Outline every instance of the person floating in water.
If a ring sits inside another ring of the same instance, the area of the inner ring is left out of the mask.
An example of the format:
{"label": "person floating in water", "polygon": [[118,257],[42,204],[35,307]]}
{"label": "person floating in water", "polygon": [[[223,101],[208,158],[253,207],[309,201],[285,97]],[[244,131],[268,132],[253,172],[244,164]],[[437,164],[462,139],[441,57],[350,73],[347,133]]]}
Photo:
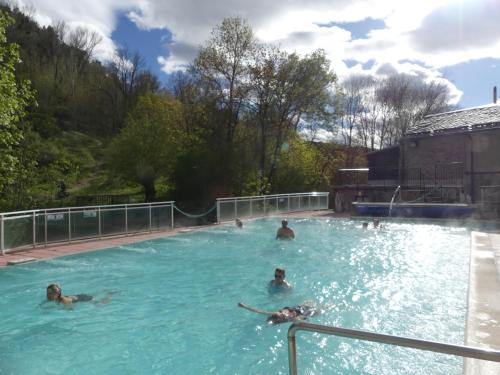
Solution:
{"label": "person floating in water", "polygon": [[235,223],[236,227],[241,228],[243,227],[243,224],[241,220],[237,218],[236,217]]}
{"label": "person floating in water", "polygon": [[362,229],[368,229],[368,222],[363,222],[362,225]]}
{"label": "person floating in water", "polygon": [[[62,288],[57,284],[50,284],[47,288],[46,293],[48,301],[53,301],[65,304],[66,305],[70,305],[77,302],[81,302],[94,301],[94,297],[90,295],[85,294],[71,295],[66,296],[62,294]],[[97,301],[100,303],[108,303],[113,293],[109,291],[106,296],[101,300]]]}
{"label": "person floating in water", "polygon": [[269,286],[270,288],[289,289],[292,287],[285,279],[285,269],[283,268],[276,268],[275,270],[274,279],[269,282]]}
{"label": "person floating in water", "polygon": [[276,239],[281,239],[279,240],[288,239],[294,239],[295,237],[294,231],[290,228],[289,229],[287,220],[282,220],[282,227],[278,229],[276,237]]}
{"label": "person floating in water", "polygon": [[93,300],[93,296],[85,294],[81,294],[72,296],[63,296],[61,287],[57,284],[50,284],[47,288],[47,299],[50,301],[54,301],[66,304],[70,304],[76,302],[85,301],[89,301]]}
{"label": "person floating in water", "polygon": [[255,308],[244,304],[240,302],[238,306],[246,309],[250,311],[268,316],[267,321],[270,324],[278,324],[291,321],[296,321],[305,320],[309,317],[318,315],[322,312],[316,308],[314,304],[310,301],[306,301],[301,305],[294,307],[285,307],[277,311],[266,311]]}
{"label": "person floating in water", "polygon": [[382,227],[382,225],[380,225],[380,223],[379,219],[374,219],[373,222],[373,227],[376,229]]}

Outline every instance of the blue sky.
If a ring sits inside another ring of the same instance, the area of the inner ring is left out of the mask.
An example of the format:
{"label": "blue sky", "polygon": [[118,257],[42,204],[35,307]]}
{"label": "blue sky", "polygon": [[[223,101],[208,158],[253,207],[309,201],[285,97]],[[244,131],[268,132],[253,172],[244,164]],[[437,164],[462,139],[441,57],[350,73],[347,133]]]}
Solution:
{"label": "blue sky", "polygon": [[35,4],[26,0],[15,0],[20,6],[31,5],[35,12],[34,17],[41,25],[48,25],[63,19],[69,27],[87,27],[98,32],[104,40],[96,50],[96,58],[104,61],[111,58],[119,46],[127,46],[131,52],[137,51],[145,58],[148,68],[165,83],[173,72],[184,69],[195,57],[199,46],[209,38],[211,30],[226,17],[239,16],[246,18],[260,41],[277,44],[286,51],[307,54],[319,48],[324,49],[335,71],[341,79],[357,72],[375,76],[392,72],[411,74],[447,85],[452,95],[449,103],[457,103],[464,108],[492,103],[492,86],[500,86],[500,0],[310,0],[306,2],[302,0],[218,0],[214,1],[186,0],[84,0],[77,1],[53,0],[36,0]]}
{"label": "blue sky", "polygon": [[[492,101],[492,93],[494,84],[500,87],[500,59],[485,58],[449,66],[439,69],[447,79],[454,83],[457,88],[463,92],[459,105],[464,108],[487,104]],[[169,74],[163,71],[157,60],[158,56],[169,54],[168,46],[172,36],[170,32],[164,29],[142,30],[124,14],[120,14],[116,28],[111,35],[113,40],[119,47],[127,46],[132,52],[139,51],[146,61],[148,69],[157,75],[163,83],[167,86]],[[383,29],[384,23],[380,20],[369,19],[365,21],[348,23],[334,23],[321,26],[325,27],[338,26],[350,31],[354,38],[364,38],[372,29]],[[374,59],[363,64],[363,68],[368,69],[374,65]],[[357,62],[352,60],[346,60],[347,65],[353,66]]]}

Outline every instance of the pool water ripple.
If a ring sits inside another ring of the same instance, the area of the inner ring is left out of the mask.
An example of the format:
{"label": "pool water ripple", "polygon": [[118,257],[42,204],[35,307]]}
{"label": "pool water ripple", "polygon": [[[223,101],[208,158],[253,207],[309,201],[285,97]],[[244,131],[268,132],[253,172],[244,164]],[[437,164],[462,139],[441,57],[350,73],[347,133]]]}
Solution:
{"label": "pool water ripple", "polygon": [[[383,223],[383,228],[362,230],[359,221],[331,219],[289,219],[297,237],[294,241],[278,241],[274,239],[279,219],[246,221],[242,230],[229,225],[121,246],[104,251],[85,253],[0,270],[0,310],[2,317],[0,328],[0,374],[159,374],[172,373],[195,374],[288,374],[287,341],[287,324],[268,326],[263,316],[238,308],[239,301],[267,310],[296,305],[311,299],[322,305],[324,314],[310,319],[314,322],[458,344],[463,344],[470,234],[465,228],[413,223]],[[458,358],[310,333],[299,333],[299,373],[311,374],[462,374],[462,360]],[[71,309],[44,301],[45,286],[58,281],[66,294],[88,293],[100,300],[110,291],[114,293],[109,303],[78,303]],[[277,266],[283,266],[294,288],[286,293],[274,293],[266,287]]]}

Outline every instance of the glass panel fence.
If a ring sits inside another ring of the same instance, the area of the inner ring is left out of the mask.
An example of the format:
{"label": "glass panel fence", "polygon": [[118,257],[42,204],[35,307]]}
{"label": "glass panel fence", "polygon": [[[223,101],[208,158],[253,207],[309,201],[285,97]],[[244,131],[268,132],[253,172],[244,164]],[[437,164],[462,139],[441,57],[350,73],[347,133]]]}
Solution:
{"label": "glass panel fence", "polygon": [[284,197],[280,197],[278,200],[278,211],[281,212],[288,212],[289,210],[288,206],[289,198],[288,196]]}
{"label": "glass panel fence", "polygon": [[309,197],[305,196],[301,196],[300,198],[300,202],[299,209],[302,210],[308,210],[309,208]]}
{"label": "glass panel fence", "polygon": [[47,242],[66,241],[70,241],[69,230],[69,216],[68,212],[51,212],[46,214],[47,226]]}
{"label": "glass panel fence", "polygon": [[298,196],[290,196],[290,211],[296,211],[300,210],[300,197]]}
{"label": "glass panel fence", "polygon": [[251,204],[249,200],[245,200],[241,201],[237,201],[236,204],[237,204],[236,211],[236,216],[239,218],[250,217],[252,216],[251,209]]}
{"label": "glass panel fence", "polygon": [[253,216],[261,216],[265,215],[264,206],[264,200],[262,199],[253,199],[252,202]]}
{"label": "glass panel fence", "polygon": [[41,245],[56,242],[68,242],[75,240],[94,238],[104,236],[124,234],[154,230],[163,230],[173,227],[172,216],[173,202],[158,202],[160,203],[129,205],[99,206],[71,208],[62,208],[4,213],[0,214],[0,243],[4,251],[26,246]]}
{"label": "glass panel fence", "polygon": [[126,233],[125,212],[125,208],[119,208],[115,209],[101,209],[101,230],[103,236],[109,235]]}
{"label": "glass panel fence", "polygon": [[315,193],[278,194],[276,195],[245,197],[225,198],[218,199],[218,205],[219,209],[218,216],[219,221],[227,221],[232,220],[236,217],[256,217],[286,212],[312,210],[327,209],[328,203],[328,193]]}
{"label": "glass panel fence", "polygon": [[265,202],[266,214],[272,214],[276,212],[277,210],[277,197],[272,197],[268,198],[264,198]]}
{"label": "glass panel fence", "polygon": [[149,207],[130,207],[127,212],[128,220],[128,233],[140,232],[145,231],[149,231],[150,225],[149,227],[150,218],[149,214],[150,212]]}
{"label": "glass panel fence", "polygon": [[99,229],[99,214],[98,210],[85,210],[83,211],[75,212],[71,212],[71,239],[74,240],[100,236]]}
{"label": "glass panel fence", "polygon": [[25,246],[33,244],[33,219],[32,215],[25,215],[13,218],[4,219],[4,245],[5,249],[9,249],[17,247]]}
{"label": "glass panel fence", "polygon": [[234,201],[230,201],[228,202],[220,202],[219,220],[222,221],[227,221],[234,220],[235,218],[235,203]]}
{"label": "glass panel fence", "polygon": [[171,216],[172,206],[162,206],[152,207],[151,218],[151,226],[153,230],[167,229],[172,227],[172,223]]}
{"label": "glass panel fence", "polygon": [[328,209],[328,196],[320,196],[319,199],[319,208],[322,209]]}

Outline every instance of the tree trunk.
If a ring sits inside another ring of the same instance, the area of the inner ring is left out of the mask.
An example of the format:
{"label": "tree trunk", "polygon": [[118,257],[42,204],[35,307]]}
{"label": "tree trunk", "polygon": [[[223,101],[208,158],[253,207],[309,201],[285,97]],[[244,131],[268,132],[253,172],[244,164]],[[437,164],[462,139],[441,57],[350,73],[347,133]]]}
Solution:
{"label": "tree trunk", "polygon": [[156,193],[154,181],[150,181],[148,182],[143,183],[145,197],[145,201],[148,202],[154,202]]}

